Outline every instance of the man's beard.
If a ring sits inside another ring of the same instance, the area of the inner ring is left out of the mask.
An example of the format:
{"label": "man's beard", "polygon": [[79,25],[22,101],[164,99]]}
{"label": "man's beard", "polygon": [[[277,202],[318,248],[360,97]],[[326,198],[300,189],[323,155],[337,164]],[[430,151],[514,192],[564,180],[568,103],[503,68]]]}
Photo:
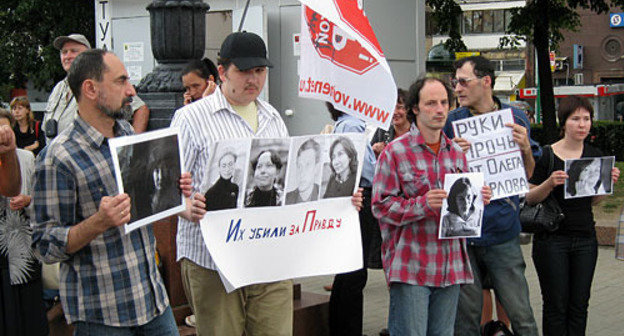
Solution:
{"label": "man's beard", "polygon": [[106,115],[114,119],[124,119],[126,115],[130,115],[132,108],[130,104],[132,101],[132,97],[127,97],[123,99],[121,107],[118,109],[112,109],[98,102],[97,108]]}

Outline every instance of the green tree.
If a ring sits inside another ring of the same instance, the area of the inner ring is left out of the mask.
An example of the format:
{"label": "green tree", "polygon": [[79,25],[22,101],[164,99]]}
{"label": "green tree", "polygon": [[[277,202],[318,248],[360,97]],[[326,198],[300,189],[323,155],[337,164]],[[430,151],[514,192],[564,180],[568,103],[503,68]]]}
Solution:
{"label": "green tree", "polygon": [[426,0],[426,5],[432,9],[432,17],[436,25],[441,32],[448,32],[449,37],[444,44],[446,49],[452,52],[459,51],[464,51],[467,49],[461,37],[460,20],[462,12],[461,8],[454,0]]}
{"label": "green tree", "polygon": [[[524,37],[535,46],[536,57],[538,62],[537,67],[540,89],[540,101],[542,108],[543,124],[545,129],[557,129],[552,75],[549,60],[549,49],[555,50],[562,40],[564,31],[577,31],[580,27],[580,15],[576,12],[578,8],[589,9],[598,14],[607,12],[611,6],[621,6],[624,2],[620,0],[534,0],[527,3],[525,7],[514,9],[512,13],[512,18],[508,29],[508,33],[516,34]],[[548,132],[546,142],[551,143],[558,139],[557,132]],[[503,41],[502,45],[509,42],[509,41]]]}
{"label": "green tree", "polygon": [[38,88],[50,89],[53,84],[64,77],[65,73],[60,64],[58,51],[52,45],[54,38],[58,36],[76,32],[84,34],[90,41],[94,42],[95,22],[94,1],[86,0],[66,0],[60,1],[38,0],[1,0],[0,5],[0,77],[3,83],[13,88],[25,88],[27,82],[31,82]]}
{"label": "green tree", "polygon": [[[555,49],[562,40],[564,31],[577,31],[580,26],[580,19],[577,9],[581,8],[590,10],[598,14],[606,12],[612,7],[624,7],[624,0],[529,0],[524,7],[512,9],[512,19],[507,29],[507,33],[513,36],[501,38],[501,47],[509,46],[511,47],[518,46],[520,40],[532,42],[535,47],[538,63],[537,68],[540,87],[540,99],[542,110],[543,124],[546,129],[557,129],[555,112],[554,91],[549,59],[549,49]],[[459,20],[461,10],[454,0],[427,0],[427,5],[434,10],[434,19],[442,31],[449,32],[449,38],[445,43],[448,49],[455,51],[461,50],[463,44],[459,30]],[[551,143],[557,140],[557,132],[547,132],[547,142]]]}

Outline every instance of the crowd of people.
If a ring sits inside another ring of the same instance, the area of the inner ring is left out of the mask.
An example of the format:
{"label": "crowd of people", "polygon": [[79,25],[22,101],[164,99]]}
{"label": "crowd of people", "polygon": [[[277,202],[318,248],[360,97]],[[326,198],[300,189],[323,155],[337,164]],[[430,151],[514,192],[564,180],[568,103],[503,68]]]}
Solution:
{"label": "crowd of people", "polygon": [[[292,204],[319,198],[350,196],[359,214],[364,268],[335,276],[330,296],[328,325],[331,335],[362,335],[363,297],[368,268],[383,268],[390,293],[388,328],[389,335],[481,335],[484,289],[492,287],[515,335],[538,335],[538,329],[530,303],[524,261],[520,247],[519,196],[491,200],[492,189],[459,179],[448,193],[442,188],[445,174],[470,171],[465,154],[472,144],[455,136],[450,122],[511,107],[514,122],[507,124],[519,149],[530,188],[525,200],[532,205],[553,194],[566,216],[557,231],[535,233],[532,254],[544,300],[542,328],[544,335],[581,335],[585,333],[589,298],[598,252],[592,207],[606,196],[594,196],[600,182],[593,179],[603,169],[598,159],[570,171],[575,193],[589,188],[588,197],[564,198],[565,159],[602,157],[601,151],[584,143],[593,121],[593,108],[586,98],[572,97],[561,100],[558,111],[562,140],[543,148],[531,138],[529,121],[523,112],[500,102],[493,94],[495,78],[493,65],[480,55],[457,60],[451,82],[428,76],[417,79],[406,91],[399,89],[390,131],[377,130],[361,159],[349,138],[337,136],[329,148],[328,184],[322,194],[314,180],[301,179],[296,189],[285,192],[277,180],[283,161],[275,150],[262,150],[253,155],[251,185],[243,201],[247,207]],[[74,327],[75,335],[178,335],[178,331],[156,260],[156,243],[151,226],[143,226],[125,235],[123,227],[133,215],[129,195],[118,192],[107,139],[146,131],[150,109],[137,97],[122,61],[111,52],[92,48],[84,35],[72,34],[54,39],[67,77],[52,90],[42,124],[35,121],[27,97],[13,98],[10,112],[0,109],[0,235],[0,335],[47,335],[40,262],[59,265],[59,296],[67,322]],[[265,42],[253,33],[239,32],[229,35],[222,44],[217,65],[206,59],[191,62],[180,75],[184,86],[184,106],[175,112],[170,126],[179,127],[185,172],[179,177],[154,176],[154,181],[173,181],[187,199],[187,209],[180,213],[176,245],[184,292],[193,312],[197,335],[293,335],[293,286],[290,280],[250,285],[228,293],[215,263],[205,245],[198,223],[209,210],[236,208],[239,185],[232,182],[238,155],[231,150],[223,151],[218,161],[219,177],[205,194],[198,192],[209,169],[212,145],[218,140],[241,138],[285,138],[289,133],[277,109],[259,98],[272,63],[267,59]],[[320,173],[319,144],[312,139],[301,144],[295,160],[301,175]],[[326,103],[336,134],[367,131],[365,122]],[[458,228],[447,225],[448,236],[462,236],[482,218],[480,238],[438,239],[442,204],[448,198],[448,223],[465,223]],[[473,210],[477,198],[485,203],[483,212]],[[620,171],[613,167],[610,178],[617,182]],[[20,239],[6,244],[7,231]],[[364,162],[356,187],[358,159]]]}

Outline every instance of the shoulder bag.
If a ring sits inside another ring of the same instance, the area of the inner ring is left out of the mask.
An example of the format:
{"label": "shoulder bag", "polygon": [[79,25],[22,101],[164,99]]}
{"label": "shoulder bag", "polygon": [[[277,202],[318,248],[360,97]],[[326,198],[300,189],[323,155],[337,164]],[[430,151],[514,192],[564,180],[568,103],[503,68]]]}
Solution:
{"label": "shoulder bag", "polygon": [[[522,232],[528,233],[551,232],[557,230],[564,217],[563,211],[555,198],[551,192],[543,201],[533,205],[528,205],[524,199],[520,205],[520,214],[519,216],[522,227]],[[552,148],[549,148],[549,165],[548,176],[552,174],[554,162],[554,156]]]}

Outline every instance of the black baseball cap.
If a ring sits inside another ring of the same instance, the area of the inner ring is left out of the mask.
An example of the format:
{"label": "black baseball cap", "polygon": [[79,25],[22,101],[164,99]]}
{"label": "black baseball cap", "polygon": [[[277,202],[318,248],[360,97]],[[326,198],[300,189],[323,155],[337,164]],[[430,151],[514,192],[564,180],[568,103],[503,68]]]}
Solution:
{"label": "black baseball cap", "polygon": [[239,69],[243,71],[262,66],[271,67],[273,66],[266,57],[266,47],[264,42],[261,37],[253,33],[247,32],[236,32],[227,36],[221,46],[219,57],[225,60],[229,60],[236,65]]}

